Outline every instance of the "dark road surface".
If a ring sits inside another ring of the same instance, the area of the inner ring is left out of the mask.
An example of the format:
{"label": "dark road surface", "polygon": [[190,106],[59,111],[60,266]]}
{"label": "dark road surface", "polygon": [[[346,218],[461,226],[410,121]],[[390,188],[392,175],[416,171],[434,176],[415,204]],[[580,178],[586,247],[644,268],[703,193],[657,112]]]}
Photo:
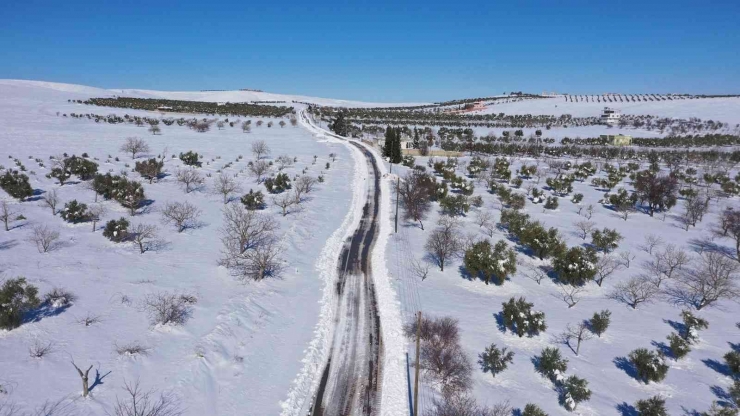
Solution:
{"label": "dark road surface", "polygon": [[372,250],[378,231],[380,188],[380,175],[374,155],[363,146],[351,141],[365,156],[369,175],[367,187],[367,196],[359,226],[345,243],[340,256],[338,280],[335,289],[339,299],[336,316],[332,347],[310,413],[315,416],[374,415],[378,412],[381,373],[382,343],[380,336],[380,324],[371,267]]}

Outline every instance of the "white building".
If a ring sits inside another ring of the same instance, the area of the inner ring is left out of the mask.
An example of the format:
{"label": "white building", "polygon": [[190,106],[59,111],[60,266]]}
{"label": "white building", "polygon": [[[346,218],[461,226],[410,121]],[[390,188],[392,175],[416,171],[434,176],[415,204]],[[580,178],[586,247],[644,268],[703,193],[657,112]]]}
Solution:
{"label": "white building", "polygon": [[621,117],[621,113],[619,110],[607,107],[605,107],[600,117],[601,122],[605,124],[610,124],[612,125],[617,123]]}

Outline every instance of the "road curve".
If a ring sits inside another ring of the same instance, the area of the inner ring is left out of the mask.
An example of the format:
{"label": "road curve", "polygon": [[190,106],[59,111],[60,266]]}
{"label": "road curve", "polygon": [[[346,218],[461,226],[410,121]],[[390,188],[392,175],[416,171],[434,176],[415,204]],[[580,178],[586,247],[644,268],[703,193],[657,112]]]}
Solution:
{"label": "road curve", "polygon": [[[335,317],[332,345],[309,414],[313,416],[335,416],[358,415],[371,416],[379,413],[382,349],[380,320],[371,267],[372,250],[379,230],[380,188],[380,173],[374,154],[361,144],[329,132],[322,133],[348,141],[350,145],[357,147],[365,157],[369,174],[366,199],[359,225],[350,238],[345,241],[339,260],[338,278],[335,284],[338,301]],[[314,128],[318,128],[301,111],[301,117]]]}

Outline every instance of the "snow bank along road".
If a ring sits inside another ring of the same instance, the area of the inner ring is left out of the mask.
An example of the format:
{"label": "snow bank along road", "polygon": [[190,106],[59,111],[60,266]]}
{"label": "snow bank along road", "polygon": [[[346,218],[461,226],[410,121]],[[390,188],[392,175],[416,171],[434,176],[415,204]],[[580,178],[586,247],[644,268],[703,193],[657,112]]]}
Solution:
{"label": "snow bank along road", "polygon": [[[310,413],[316,416],[348,415],[352,414],[371,415],[378,414],[382,356],[382,341],[380,333],[380,321],[371,265],[373,246],[377,237],[380,200],[380,174],[374,154],[358,143],[350,142],[365,156],[368,172],[372,172],[372,179],[367,181],[366,190],[367,194],[359,224],[344,244],[339,261],[338,277],[334,288],[338,299],[334,324],[333,339],[326,364],[323,370]],[[305,122],[310,123],[302,113]]]}

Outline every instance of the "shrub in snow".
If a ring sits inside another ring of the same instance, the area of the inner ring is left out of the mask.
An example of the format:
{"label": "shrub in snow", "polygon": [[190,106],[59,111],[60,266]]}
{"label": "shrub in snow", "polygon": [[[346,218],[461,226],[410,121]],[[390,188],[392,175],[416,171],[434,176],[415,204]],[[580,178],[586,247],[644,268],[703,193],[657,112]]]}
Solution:
{"label": "shrub in snow", "polygon": [[512,209],[516,210],[520,210],[524,208],[526,204],[526,197],[522,194],[512,194],[504,203],[508,205]]}
{"label": "shrub in snow", "polygon": [[201,162],[199,161],[199,157],[198,153],[195,153],[191,151],[187,151],[189,152],[179,154],[179,158],[185,165],[198,167],[201,166]]}
{"label": "shrub in snow", "polygon": [[644,348],[640,348],[633,351],[629,354],[629,360],[634,366],[637,372],[638,379],[642,380],[648,385],[651,381],[658,382],[662,381],[665,377],[669,368],[669,367],[665,362],[664,357],[658,352],[650,351]]}
{"label": "shrub in snow", "polygon": [[565,251],[558,254],[553,261],[553,268],[561,282],[568,284],[580,286],[593,279],[597,271],[595,265],[598,260],[596,253],[591,249],[584,249],[580,247],[573,247]]}
{"label": "shrub in snow", "polygon": [[558,382],[564,380],[564,374],[567,369],[568,360],[561,357],[559,349],[552,347],[545,347],[539,356],[535,357],[537,365],[537,370],[542,374],[549,378],[554,382]]}
{"label": "shrub in snow", "polygon": [[70,292],[62,288],[54,288],[49,292],[44,295],[44,303],[50,307],[55,308],[60,308],[68,306],[76,300],[77,296]]}
{"label": "shrub in snow", "polygon": [[527,222],[515,236],[519,239],[520,243],[526,246],[541,260],[554,256],[564,251],[566,247],[559,234],[558,230],[552,226],[550,229],[545,229],[543,225],[537,221],[532,222]]}
{"label": "shrub in snow", "polygon": [[612,229],[605,228],[602,230],[594,230],[592,233],[592,245],[598,250],[603,252],[608,253],[619,247],[618,244],[623,238],[616,230]]}
{"label": "shrub in snow", "polygon": [[693,343],[698,341],[698,331],[703,330],[708,328],[708,322],[704,319],[695,316],[692,312],[687,310],[683,310],[681,314],[684,324],[683,332],[682,330],[681,335],[686,341]]}
{"label": "shrub in snow", "polygon": [[736,407],[740,407],[740,380],[736,379],[733,384],[728,390],[728,394],[735,404]]}
{"label": "shrub in snow", "polygon": [[531,191],[532,198],[533,203],[537,204],[538,203],[542,202],[543,198],[543,191],[536,187],[533,187]]}
{"label": "shrub in snow", "polygon": [[241,201],[247,210],[259,210],[264,209],[266,205],[264,201],[264,194],[260,191],[255,192],[250,189],[249,193],[242,196]]}
{"label": "shrub in snow", "polygon": [[0,178],[0,187],[12,197],[17,199],[22,200],[33,195],[33,188],[29,185],[29,177],[14,170],[7,170]]}
{"label": "shrub in snow", "polygon": [[738,416],[740,409],[723,406],[720,406],[715,400],[712,404],[709,410],[705,412],[700,413],[700,416]]}
{"label": "shrub in snow", "polygon": [[723,356],[726,363],[732,374],[736,377],[740,377],[740,352],[736,351],[731,351]]}
{"label": "shrub in snow", "polygon": [[584,195],[580,193],[577,193],[573,195],[572,200],[573,203],[577,204],[581,202],[584,196]]}
{"label": "shrub in snow", "polygon": [[639,400],[635,405],[635,409],[637,410],[638,416],[669,416],[665,407],[665,400],[659,396],[655,396],[647,399]]}
{"label": "shrub in snow", "polygon": [[273,178],[267,178],[264,182],[265,186],[269,192],[275,194],[280,193],[291,188],[292,187],[290,179],[286,173],[279,173]]}
{"label": "shrub in snow", "polygon": [[575,179],[571,176],[563,176],[556,178],[547,178],[546,183],[553,191],[563,196],[569,194],[573,189],[572,184]]}
{"label": "shrub in snow", "polygon": [[114,242],[121,242],[126,240],[128,236],[128,228],[130,224],[126,219],[122,217],[118,220],[111,220],[107,222],[103,232],[103,236]]}
{"label": "shrub in snow", "polygon": [[164,165],[163,161],[159,161],[156,159],[152,158],[141,162],[137,161],[135,167],[135,171],[139,173],[142,177],[149,180],[149,183],[152,183],[154,179],[158,179],[162,174],[163,165]]}
{"label": "shrub in snow", "polygon": [[505,227],[511,235],[518,238],[524,230],[524,228],[529,222],[529,214],[519,212],[515,210],[506,209],[501,211],[501,219],[500,221],[501,225]]}
{"label": "shrub in snow", "polygon": [[414,157],[410,155],[407,155],[403,157],[402,161],[402,165],[408,167],[413,167],[415,163],[415,159]]}
{"label": "shrub in snow", "polygon": [[551,197],[547,197],[544,207],[546,209],[554,210],[558,208],[559,203],[558,202],[558,198],[554,196],[549,196]]}
{"label": "shrub in snow", "polygon": [[23,321],[23,316],[29,311],[39,306],[40,302],[37,296],[38,290],[36,287],[27,283],[24,277],[6,280],[0,288],[0,329],[4,329],[11,330],[21,325]]}
{"label": "shrub in snow", "polygon": [[115,184],[116,185],[112,193],[112,197],[124,207],[130,210],[131,215],[135,215],[135,212],[144,200],[145,199],[144,190],[141,184],[135,181],[130,181],[124,178],[120,178]]}
{"label": "shrub in snow", "polygon": [[503,303],[502,315],[504,326],[514,332],[520,337],[525,335],[534,336],[546,330],[545,317],[544,313],[540,311],[532,311],[533,304],[526,302],[525,298],[521,297],[516,301],[513,297],[507,302]]}
{"label": "shrub in snow", "polygon": [[482,196],[478,195],[479,196],[476,196],[469,198],[469,201],[471,205],[477,208],[481,208],[484,204],[484,202]]}
{"label": "shrub in snow", "polygon": [[588,382],[584,379],[582,379],[574,375],[572,375],[565,380],[562,384],[562,398],[564,406],[571,411],[576,409],[578,403],[589,400],[591,396],[591,391],[588,387]]}
{"label": "shrub in snow", "polygon": [[447,196],[439,200],[440,207],[441,207],[444,214],[452,216],[458,216],[463,215],[469,211],[470,206],[468,202],[466,196],[457,194],[459,195],[453,195]]}
{"label": "shrub in snow", "polygon": [[548,416],[548,414],[546,413],[540,408],[536,405],[531,403],[527,403],[529,404],[526,404],[521,414],[521,416]]}
{"label": "shrub in snow", "polygon": [[77,200],[73,200],[65,204],[65,208],[61,211],[60,215],[65,221],[73,223],[77,223],[86,221],[90,219],[90,214],[88,211],[87,205],[83,203],[79,203]]}
{"label": "shrub in snow", "polygon": [[511,180],[512,185],[516,188],[520,188],[521,187],[523,183],[523,179],[519,177],[516,177]]}
{"label": "shrub in snow", "polygon": [[677,360],[682,358],[690,352],[691,348],[690,344],[687,340],[675,333],[671,333],[667,338],[669,342],[669,347],[671,351],[672,356]]}
{"label": "shrub in snow", "polygon": [[502,240],[498,242],[492,247],[488,239],[474,243],[464,254],[464,266],[471,276],[476,277],[481,276],[487,285],[492,277],[497,284],[503,284],[506,278],[516,272],[516,253],[512,248],[508,248],[506,242]]}
{"label": "shrub in snow", "polygon": [[82,180],[89,180],[94,177],[98,170],[98,164],[92,161],[85,159],[83,153],[83,157],[79,157],[73,156],[67,159],[68,164],[70,173],[78,176]]}
{"label": "shrub in snow", "polygon": [[499,373],[505,370],[512,361],[514,356],[514,351],[507,351],[506,347],[501,349],[497,348],[496,344],[491,344],[483,353],[479,354],[479,363],[484,373],[490,372],[494,378]]}
{"label": "shrub in snow", "polygon": [[600,337],[605,332],[608,327],[610,323],[610,319],[611,313],[609,310],[602,310],[602,312],[594,313],[593,317],[589,320],[589,327],[593,333]]}

